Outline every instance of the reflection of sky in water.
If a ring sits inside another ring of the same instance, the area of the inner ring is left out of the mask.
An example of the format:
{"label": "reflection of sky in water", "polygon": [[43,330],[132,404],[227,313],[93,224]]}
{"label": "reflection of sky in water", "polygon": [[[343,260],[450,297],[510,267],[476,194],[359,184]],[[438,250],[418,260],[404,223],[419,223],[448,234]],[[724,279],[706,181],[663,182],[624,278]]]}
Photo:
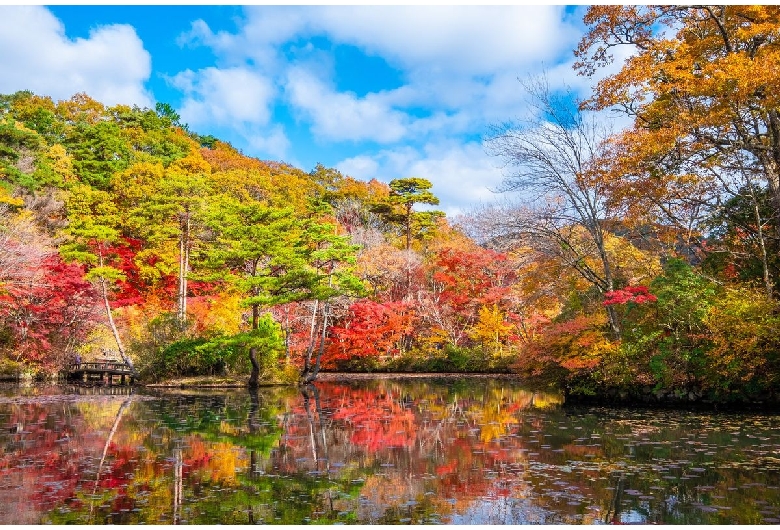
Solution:
{"label": "reflection of sky in water", "polygon": [[462,513],[454,513],[448,523],[459,525],[500,525],[523,524],[554,524],[562,522],[555,514],[541,508],[529,499],[515,498],[492,499],[480,499],[475,501]]}

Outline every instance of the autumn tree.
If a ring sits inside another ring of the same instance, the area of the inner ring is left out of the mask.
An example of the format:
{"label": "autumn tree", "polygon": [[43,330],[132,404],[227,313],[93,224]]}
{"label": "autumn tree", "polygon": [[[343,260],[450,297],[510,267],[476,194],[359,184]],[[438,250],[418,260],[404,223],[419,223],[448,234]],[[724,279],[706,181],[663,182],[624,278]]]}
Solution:
{"label": "autumn tree", "polygon": [[[496,126],[487,142],[492,154],[504,160],[509,168],[502,190],[519,192],[523,207],[497,208],[492,214],[481,213],[483,227],[489,225],[493,241],[520,240],[530,246],[553,252],[603,294],[614,289],[616,280],[614,267],[605,245],[609,223],[614,220],[601,179],[601,145],[607,134],[596,119],[579,111],[571,92],[561,96],[552,93],[544,78],[524,84],[533,104],[534,114],[522,122]],[[607,311],[612,332],[616,337],[620,336],[619,321],[609,306]],[[596,256],[598,267],[586,258]]]}
{"label": "autumn tree", "polygon": [[404,178],[390,181],[390,190],[389,203],[401,207],[402,214],[394,214],[390,213],[386,214],[390,219],[402,225],[405,236],[405,247],[408,251],[411,247],[413,225],[416,215],[413,209],[415,204],[439,205],[439,200],[430,190],[432,187],[432,183],[426,179],[420,178]]}
{"label": "autumn tree", "polygon": [[68,219],[69,223],[65,230],[68,241],[60,247],[61,254],[68,261],[84,264],[87,268],[86,278],[96,281],[103,303],[108,323],[115,340],[119,355],[129,366],[133,366],[132,359],[128,356],[113,317],[112,310],[109,300],[109,292],[112,285],[124,277],[120,271],[109,263],[108,248],[120,241],[120,232],[118,227],[120,220],[120,214],[110,195],[104,191],[94,189],[86,185],[78,185],[72,189],[67,202]]}
{"label": "autumn tree", "polygon": [[509,292],[509,286],[515,278],[511,263],[505,254],[477,247],[473,249],[444,248],[437,252],[428,266],[428,289],[419,294],[417,310],[421,319],[427,323],[430,328],[428,334],[433,339],[459,348],[480,319],[480,310],[484,307],[495,306],[499,311],[507,309],[506,296]]}
{"label": "autumn tree", "polygon": [[84,267],[78,264],[65,264],[56,253],[52,252],[32,270],[16,272],[28,275],[28,281],[23,284],[18,282],[4,284],[0,291],[0,324],[8,325],[5,331],[11,331],[16,360],[53,371],[67,364],[76,347],[85,341],[87,332],[94,327],[99,312],[98,297],[93,285],[84,279]]}
{"label": "autumn tree", "polygon": [[320,370],[332,313],[333,300],[339,297],[355,296],[363,294],[363,285],[359,278],[353,274],[352,268],[355,264],[358,246],[351,243],[348,236],[339,235],[336,225],[313,218],[305,220],[303,235],[303,253],[309,270],[315,274],[308,299],[313,300],[309,345],[306,351],[301,379],[301,384],[308,384],[314,381]]}
{"label": "autumn tree", "polygon": [[98,301],[94,287],[84,279],[84,269],[79,265],[66,265],[60,259],[51,239],[37,226],[30,211],[21,209],[21,204],[7,204],[0,204],[0,347],[8,348],[8,358],[35,368],[44,368],[52,371],[61,367],[92,326]]}
{"label": "autumn tree", "polygon": [[707,270],[714,272],[727,281],[738,280],[744,282],[760,281],[768,297],[772,298],[773,279],[780,275],[780,254],[771,252],[773,244],[771,236],[767,233],[770,229],[773,208],[766,189],[753,184],[740,189],[730,198],[722,203],[708,219],[705,225],[708,236],[706,242],[706,256],[703,264]]}
{"label": "autumn tree", "polygon": [[[268,207],[258,201],[241,201],[234,197],[222,194],[211,202],[205,218],[205,224],[211,233],[210,240],[202,251],[201,264],[204,269],[214,271],[208,278],[213,281],[221,281],[243,295],[243,306],[251,308],[250,331],[257,333],[261,328],[262,309],[271,305],[297,299],[312,279],[305,269],[303,260],[296,254],[297,242],[300,232],[291,210]],[[253,342],[248,346],[248,354],[252,367],[249,382],[250,387],[257,387],[259,380],[260,370],[258,345]]]}
{"label": "autumn tree", "polygon": [[[201,236],[200,232],[210,172],[210,167],[196,151],[191,151],[188,156],[178,159],[166,168],[160,163],[138,163],[113,177],[112,186],[120,204],[125,210],[129,222],[124,225],[128,235],[144,240],[144,247],[137,256],[142,266],[142,273],[152,280],[158,279],[165,274],[175,274],[177,281],[176,304],[178,321],[183,325],[187,315],[188,279],[193,248]],[[152,257],[153,266],[147,265]]]}
{"label": "autumn tree", "polygon": [[414,314],[404,302],[387,302],[381,303],[368,300],[361,300],[350,305],[348,315],[335,324],[331,331],[332,339],[327,351],[327,362],[329,367],[334,368],[365,358],[376,359],[385,356],[392,356],[398,352],[401,339],[410,332]]}
{"label": "autumn tree", "polygon": [[[613,51],[625,46],[631,54],[617,73],[605,77],[596,85],[594,95],[584,103],[589,109],[617,109],[634,119],[634,127],[616,139],[614,184],[624,202],[636,204],[634,211],[646,210],[666,221],[678,224],[686,214],[692,222],[705,217],[729,195],[724,184],[745,179],[751,173],[767,187],[773,208],[772,217],[773,252],[777,252],[780,212],[780,77],[777,73],[780,54],[775,43],[780,35],[780,7],[732,5],[728,6],[592,6],[583,19],[589,27],[576,52],[579,62],[575,65],[581,75],[590,76],[614,61]],[[649,201],[637,201],[628,188],[641,189]],[[772,292],[776,279],[765,278],[765,287]],[[758,218],[754,226],[763,226],[764,220]]]}

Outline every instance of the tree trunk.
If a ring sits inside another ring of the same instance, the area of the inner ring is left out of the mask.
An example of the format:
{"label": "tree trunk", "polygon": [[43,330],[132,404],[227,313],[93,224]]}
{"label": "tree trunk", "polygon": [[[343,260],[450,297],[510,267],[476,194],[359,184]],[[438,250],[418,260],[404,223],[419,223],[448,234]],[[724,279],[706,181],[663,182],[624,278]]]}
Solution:
{"label": "tree trunk", "polygon": [[621,339],[621,331],[618,318],[615,309],[611,304],[605,308],[607,313],[611,331],[614,339],[619,340]]}
{"label": "tree trunk", "polygon": [[[252,366],[250,376],[248,383],[248,387],[251,389],[255,389],[259,387],[259,378],[260,366],[257,359],[257,349],[254,345],[249,348],[249,359]],[[257,330],[259,323],[259,307],[256,305],[252,305],[252,330]]]}
{"label": "tree trunk", "polygon": [[756,221],[758,236],[761,252],[761,257],[764,287],[768,299],[772,301],[774,294],[773,283],[770,274],[767,249],[758,202],[751,184],[751,196],[753,204],[753,208]]}
{"label": "tree trunk", "polygon": [[[108,291],[105,278],[100,275],[98,282],[100,286],[101,294],[106,312],[108,322],[116,343],[118,351],[120,356],[127,365],[133,368],[133,364],[132,361],[126,353],[119,333],[114,321],[111,310],[108,298]],[[98,251],[99,267],[103,267],[103,260],[102,251]]]}
{"label": "tree trunk", "polygon": [[[619,340],[621,339],[621,332],[620,323],[614,307],[610,305],[606,307],[610,328],[614,339]],[[611,265],[602,244],[599,244],[605,275],[605,280],[607,291],[610,291],[614,290],[614,282],[611,269]]]}
{"label": "tree trunk", "polygon": [[411,229],[412,207],[412,203],[407,203],[406,210],[407,208],[406,217],[406,250],[409,251],[411,242]]}
{"label": "tree trunk", "polygon": [[177,317],[182,327],[186,321],[187,301],[187,275],[189,264],[189,243],[190,221],[189,215],[185,213],[185,218],[182,220],[180,242],[179,276],[178,297],[178,308]]}
{"label": "tree trunk", "polygon": [[[777,221],[780,216],[780,114],[776,111],[770,111],[768,121],[769,135],[772,146],[771,151],[768,156],[762,156],[759,152],[759,158],[763,163],[775,211],[773,216]],[[776,230],[780,230],[780,225],[776,224]]]}
{"label": "tree trunk", "polygon": [[314,366],[305,371],[302,378],[303,384],[310,384],[315,380],[319,372],[321,365],[321,359],[324,352],[324,348],[325,342],[330,308],[330,304],[326,302],[323,308],[323,318],[320,336],[320,341],[317,354],[315,359]]}
{"label": "tree trunk", "polygon": [[[769,156],[760,157],[763,164],[774,211],[771,217],[773,221],[773,229],[775,240],[780,242],[780,114],[775,110],[769,111],[768,122],[769,136],[772,148]],[[765,280],[765,285],[771,285],[773,294],[773,285]]]}
{"label": "tree trunk", "polygon": [[301,381],[307,381],[311,367],[311,361],[315,344],[316,324],[316,320],[319,307],[319,300],[315,299],[310,328],[309,344],[308,345],[306,355],[304,358],[304,368],[301,377]]}
{"label": "tree trunk", "polygon": [[257,348],[253,346],[249,348],[249,359],[252,366],[250,376],[248,383],[248,387],[251,389],[255,389],[259,387],[259,377],[260,367],[256,357],[257,353]]}
{"label": "tree trunk", "polygon": [[[594,217],[592,218],[593,226],[589,230],[597,249],[602,265],[604,272],[604,287],[607,292],[615,289],[614,280],[611,263],[607,254],[604,242],[604,234],[598,220]],[[614,306],[606,306],[606,310],[611,332],[614,339],[620,340],[621,336],[621,332],[619,320],[616,312]]]}

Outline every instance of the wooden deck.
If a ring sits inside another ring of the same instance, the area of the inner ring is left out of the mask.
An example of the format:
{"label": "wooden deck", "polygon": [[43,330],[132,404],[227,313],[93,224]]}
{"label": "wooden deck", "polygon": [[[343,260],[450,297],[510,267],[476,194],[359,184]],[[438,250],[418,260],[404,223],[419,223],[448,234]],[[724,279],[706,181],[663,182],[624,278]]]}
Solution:
{"label": "wooden deck", "polygon": [[96,361],[90,362],[74,363],[68,367],[67,376],[69,380],[93,384],[104,384],[111,385],[115,384],[115,377],[119,378],[119,384],[123,385],[127,383],[132,385],[137,374],[133,368],[123,362],[106,360],[108,361]]}

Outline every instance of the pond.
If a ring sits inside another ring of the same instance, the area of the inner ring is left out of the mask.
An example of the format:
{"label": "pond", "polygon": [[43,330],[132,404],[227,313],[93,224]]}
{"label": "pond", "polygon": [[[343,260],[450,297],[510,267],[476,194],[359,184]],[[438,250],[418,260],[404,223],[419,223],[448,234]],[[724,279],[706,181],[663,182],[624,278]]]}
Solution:
{"label": "pond", "polygon": [[770,524],[780,522],[780,415],[563,407],[560,395],[530,390],[510,380],[464,378],[455,380],[385,379],[344,383],[323,381],[305,394],[291,387],[259,390],[153,392],[143,389],[82,389],[70,387],[0,387],[0,524],[168,524],[335,523],[386,524],[659,523],[682,524]]}

